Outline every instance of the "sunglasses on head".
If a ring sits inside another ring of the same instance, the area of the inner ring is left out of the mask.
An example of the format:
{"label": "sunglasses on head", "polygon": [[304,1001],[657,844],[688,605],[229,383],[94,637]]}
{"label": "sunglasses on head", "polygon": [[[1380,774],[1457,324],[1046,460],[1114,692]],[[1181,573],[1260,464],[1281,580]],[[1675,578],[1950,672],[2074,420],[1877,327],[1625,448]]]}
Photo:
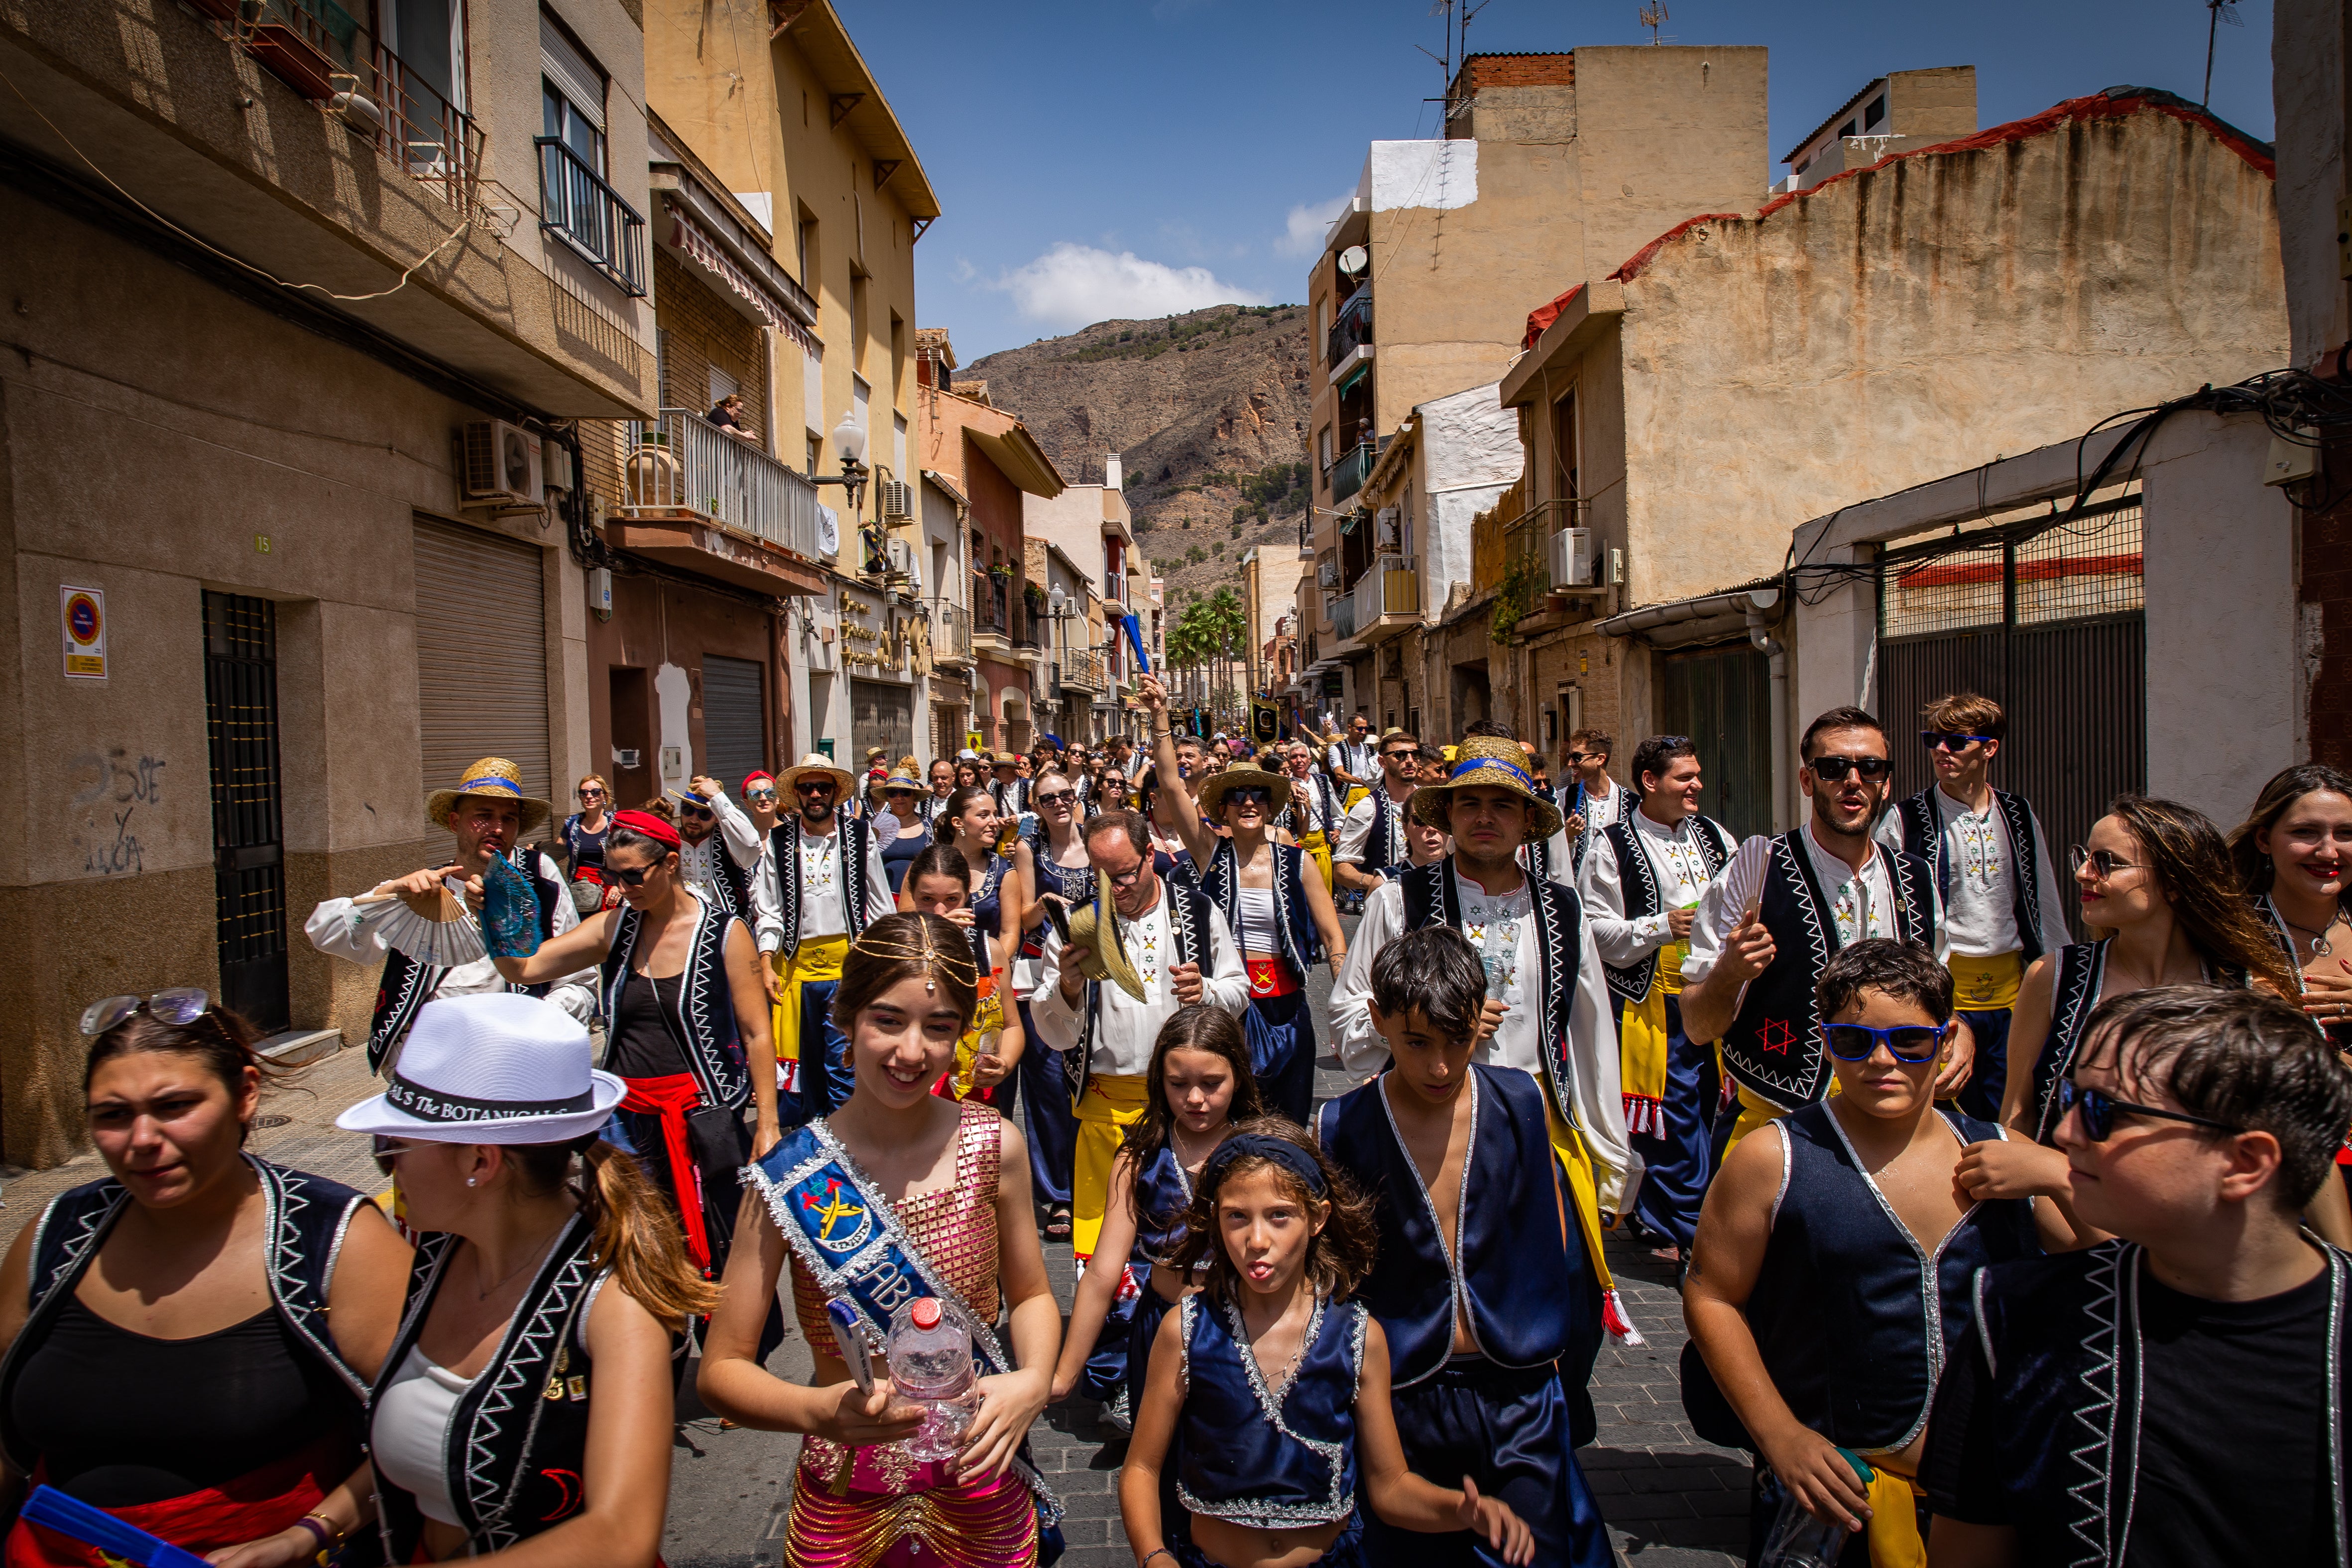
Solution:
{"label": "sunglasses on head", "polygon": [[2123,860],[2112,850],[2103,848],[2093,850],[2078,845],[2070,847],[2069,856],[2072,868],[2078,874],[2088,865],[2097,879],[2104,880],[2110,879],[2116,872],[2124,869],[2147,868],[2139,864]]}
{"label": "sunglasses on head", "polygon": [[1831,1055],[1841,1062],[1856,1063],[1867,1061],[1882,1043],[1896,1061],[1914,1065],[1934,1059],[1949,1026],[1898,1026],[1883,1028],[1851,1023],[1822,1025],[1822,1037]]}
{"label": "sunglasses on head", "polygon": [[1832,755],[1823,755],[1811,760],[1806,765],[1826,783],[1842,783],[1851,771],[1864,782],[1879,782],[1891,776],[1893,766],[1891,759],[1881,757],[1851,758]]}
{"label": "sunglasses on head", "polygon": [[2092,1142],[2103,1142],[2114,1132],[2116,1118],[2118,1112],[2190,1124],[2230,1134],[2243,1132],[2243,1128],[2195,1115],[2121,1100],[2096,1089],[2080,1087],[2070,1078],[2062,1079],[2057,1086],[2058,1102],[2062,1116],[2069,1111],[2079,1111],[2084,1133]]}
{"label": "sunglasses on head", "polygon": [[1933,731],[1921,731],[1918,735],[1922,744],[1930,751],[1941,750],[1957,752],[1966,749],[1969,744],[1990,742],[1991,737],[1979,734]]}
{"label": "sunglasses on head", "polygon": [[79,1033],[87,1037],[102,1034],[142,1010],[162,1022],[184,1026],[205,1015],[211,1005],[208,993],[200,988],[168,988],[143,998],[134,995],[113,995],[94,1002],[85,1008],[79,1022]]}

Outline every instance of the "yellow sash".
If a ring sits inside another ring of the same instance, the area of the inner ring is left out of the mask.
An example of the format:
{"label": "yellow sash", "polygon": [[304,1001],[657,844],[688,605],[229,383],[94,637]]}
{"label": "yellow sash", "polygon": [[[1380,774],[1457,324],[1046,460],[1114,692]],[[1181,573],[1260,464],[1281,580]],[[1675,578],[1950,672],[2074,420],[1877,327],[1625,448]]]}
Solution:
{"label": "yellow sash", "polygon": [[1593,1163],[1580,1134],[1564,1121],[1546,1093],[1549,1140],[1567,1175],[1575,1203],[1575,1215],[1591,1266],[1602,1289],[1603,1323],[1610,1333],[1626,1344],[1639,1345],[1645,1342],[1624,1312],[1603,1249]]}
{"label": "yellow sash", "polygon": [[1370,787],[1359,784],[1350,786],[1348,791],[1342,803],[1342,811],[1350,811],[1356,804],[1369,795]]}
{"label": "yellow sash", "polygon": [[1955,1006],[1961,1011],[1994,1011],[2014,1008],[2023,972],[2021,952],[2013,952],[1987,957],[1972,957],[1952,952],[1947,965],[1955,982]]}
{"label": "yellow sash", "polygon": [[1911,1479],[1874,1465],[1874,1478],[1867,1490],[1867,1501],[1874,1513],[1864,1526],[1872,1568],[1925,1568],[1927,1558],[1924,1542],[1917,1530],[1916,1503],[1923,1490]]}
{"label": "yellow sash", "polygon": [[1625,1007],[1620,1023],[1621,1085],[1629,1134],[1658,1136],[1664,1132],[1664,1099],[1667,1089],[1670,1037],[1666,1015],[1666,999],[1681,993],[1682,944],[1671,941],[1658,951],[1656,971],[1652,985],[1641,1002]]}
{"label": "yellow sash", "polygon": [[1076,1110],[1078,1125],[1075,1157],[1072,1248],[1080,1263],[1090,1258],[1097,1243],[1107,1210],[1111,1173],[1125,1128],[1140,1121],[1149,1104],[1146,1076],[1092,1074]]}
{"label": "yellow sash", "polygon": [[1298,835],[1298,843],[1314,859],[1328,891],[1333,887],[1333,876],[1329,842],[1327,834],[1320,830],[1311,830]]}
{"label": "yellow sash", "polygon": [[960,1101],[969,1097],[975,1089],[974,1071],[983,1039],[987,1042],[992,1055],[1006,1023],[1003,999],[996,992],[996,977],[1002,971],[994,971],[980,979],[980,994],[971,1027],[966,1030],[958,1042],[949,1085],[950,1095]]}
{"label": "yellow sash", "polygon": [[801,1055],[803,1019],[799,987],[802,984],[839,980],[850,942],[845,933],[823,938],[803,940],[783,967],[780,979],[781,1000],[773,1008],[773,1034],[778,1060],[797,1064]]}

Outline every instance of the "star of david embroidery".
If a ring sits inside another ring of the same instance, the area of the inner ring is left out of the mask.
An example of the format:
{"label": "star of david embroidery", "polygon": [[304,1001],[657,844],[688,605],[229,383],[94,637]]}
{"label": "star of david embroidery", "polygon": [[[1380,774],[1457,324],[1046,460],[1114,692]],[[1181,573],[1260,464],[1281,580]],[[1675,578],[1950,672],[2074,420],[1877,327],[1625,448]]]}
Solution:
{"label": "star of david embroidery", "polygon": [[1766,1019],[1758,1027],[1758,1043],[1759,1049],[1786,1055],[1794,1045],[1795,1034],[1790,1024],[1786,1020]]}

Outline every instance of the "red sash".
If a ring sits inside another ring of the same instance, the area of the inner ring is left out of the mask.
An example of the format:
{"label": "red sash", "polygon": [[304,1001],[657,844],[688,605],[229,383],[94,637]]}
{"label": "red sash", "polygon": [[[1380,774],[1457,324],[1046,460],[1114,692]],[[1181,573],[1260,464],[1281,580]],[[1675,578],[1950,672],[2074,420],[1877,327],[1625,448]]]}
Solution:
{"label": "red sash", "polygon": [[1300,990],[1299,982],[1291,974],[1287,963],[1279,957],[1246,957],[1245,962],[1250,983],[1250,994],[1253,998],[1283,996]]}
{"label": "red sash", "polygon": [[[315,1507],[356,1468],[361,1453],[349,1433],[336,1432],[322,1436],[303,1449],[216,1487],[149,1503],[105,1510],[115,1517],[197,1554],[277,1535]],[[120,1568],[119,1562],[72,1538],[19,1519],[5,1536],[5,1568]],[[47,1479],[45,1464],[37,1465],[30,1480],[37,1486]]]}
{"label": "red sash", "polygon": [[658,1117],[677,1208],[683,1220],[688,1254],[698,1268],[708,1274],[712,1258],[706,1228],[700,1173],[692,1158],[686,1115],[700,1105],[700,1089],[694,1076],[684,1073],[659,1077],[624,1079],[627,1090],[619,1109]]}

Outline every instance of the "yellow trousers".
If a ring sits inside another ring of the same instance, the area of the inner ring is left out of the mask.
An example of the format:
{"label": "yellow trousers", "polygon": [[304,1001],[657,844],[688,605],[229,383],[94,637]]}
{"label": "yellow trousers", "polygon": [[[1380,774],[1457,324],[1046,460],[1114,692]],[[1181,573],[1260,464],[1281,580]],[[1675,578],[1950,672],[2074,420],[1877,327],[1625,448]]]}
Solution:
{"label": "yellow trousers", "polygon": [[1139,1121],[1148,1108],[1147,1077],[1140,1075],[1114,1075],[1090,1074],[1076,1111],[1078,1124],[1074,1163],[1072,1247],[1076,1258],[1082,1263],[1090,1258],[1098,1241],[1106,1215],[1112,1169],[1127,1127]]}
{"label": "yellow trousers", "polygon": [[[845,933],[802,942],[784,963],[780,978],[780,998],[772,1008],[772,1034],[779,1068],[779,1084],[786,1092],[796,1092],[803,1029],[802,984],[839,981],[850,942]],[[822,1020],[815,1020],[815,1032],[822,1049]]]}
{"label": "yellow trousers", "polygon": [[1343,811],[1352,810],[1355,805],[1370,794],[1370,787],[1359,784],[1349,787],[1342,803]]}
{"label": "yellow trousers", "polygon": [[1963,1011],[1995,1011],[2014,1008],[2023,973],[2022,952],[2013,952],[1985,958],[1951,953],[1947,965],[1955,981],[1955,1006]]}

